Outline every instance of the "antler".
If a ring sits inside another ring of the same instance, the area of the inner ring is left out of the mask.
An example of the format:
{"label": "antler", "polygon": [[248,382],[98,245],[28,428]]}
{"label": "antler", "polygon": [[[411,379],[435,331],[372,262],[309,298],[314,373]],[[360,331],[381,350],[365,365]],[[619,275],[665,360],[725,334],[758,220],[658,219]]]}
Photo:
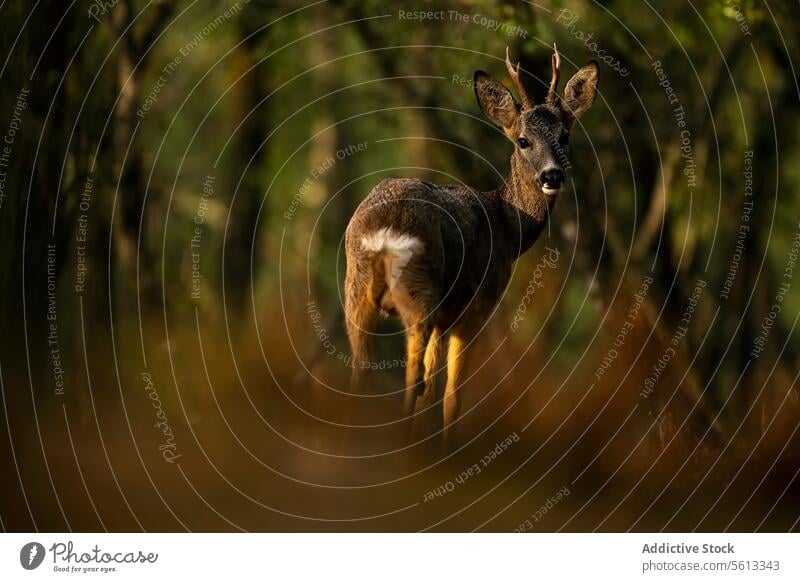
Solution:
{"label": "antler", "polygon": [[555,42],[554,45],[554,52],[551,58],[552,71],[552,75],[547,98],[547,104],[556,104],[558,101],[558,97],[556,91],[558,83],[560,71],[560,58]]}
{"label": "antler", "polygon": [[521,99],[523,110],[532,107],[532,103],[529,98],[520,80],[519,73],[519,63],[517,63],[516,68],[511,64],[509,56],[509,50],[507,46],[506,51],[506,58],[505,63],[509,74]]}

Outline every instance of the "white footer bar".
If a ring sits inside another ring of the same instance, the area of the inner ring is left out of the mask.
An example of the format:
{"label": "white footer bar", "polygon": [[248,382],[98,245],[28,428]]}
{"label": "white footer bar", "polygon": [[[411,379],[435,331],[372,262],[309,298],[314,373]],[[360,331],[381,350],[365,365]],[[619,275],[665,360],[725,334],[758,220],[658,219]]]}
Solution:
{"label": "white footer bar", "polygon": [[175,580],[185,576],[224,577],[231,581],[248,580],[400,581],[433,580],[461,581],[478,580],[687,580],[800,580],[800,537],[792,534],[250,534],[4,534],[0,536],[0,580],[90,579],[127,580]]}

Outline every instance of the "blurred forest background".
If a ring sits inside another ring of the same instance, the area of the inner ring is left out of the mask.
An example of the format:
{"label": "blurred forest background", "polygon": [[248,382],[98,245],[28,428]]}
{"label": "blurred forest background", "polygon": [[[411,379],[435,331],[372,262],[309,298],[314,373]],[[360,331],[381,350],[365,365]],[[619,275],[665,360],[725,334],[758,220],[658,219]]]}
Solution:
{"label": "blurred forest background", "polygon": [[[472,0],[388,4],[374,1],[140,0],[0,2],[0,147],[0,281],[4,290],[0,343],[2,496],[0,518],[6,530],[457,530],[798,529],[798,387],[800,281],[793,280],[800,229],[800,85],[797,78],[800,29],[796,1]],[[443,458],[430,442],[408,443],[400,420],[403,344],[395,326],[380,347],[384,382],[367,398],[349,395],[346,340],[341,316],[342,237],[351,212],[381,178],[404,175],[493,189],[505,178],[512,146],[481,115],[470,84],[476,68],[511,86],[503,62],[506,45],[520,62],[528,92],[538,101],[546,95],[553,41],[562,53],[562,85],[586,60],[601,60],[599,97],[572,134],[572,172],[543,238],[521,260],[473,365],[455,452]],[[556,266],[538,270],[547,247],[560,250]],[[534,294],[515,330],[510,326],[531,288]],[[452,481],[477,463],[481,473]],[[507,438],[513,443],[481,464]]]}

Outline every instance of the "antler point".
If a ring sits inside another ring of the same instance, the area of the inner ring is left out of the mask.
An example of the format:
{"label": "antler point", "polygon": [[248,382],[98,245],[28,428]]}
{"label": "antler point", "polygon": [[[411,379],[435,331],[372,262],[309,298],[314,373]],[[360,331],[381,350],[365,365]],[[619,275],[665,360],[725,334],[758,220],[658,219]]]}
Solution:
{"label": "antler point", "polygon": [[560,70],[560,55],[559,55],[556,43],[553,43],[554,52],[551,58],[552,68],[552,76],[547,99],[547,102],[553,104],[557,103],[558,99],[556,92],[557,88]]}
{"label": "antler point", "polygon": [[506,48],[506,58],[505,63],[510,77],[516,88],[524,107],[527,108],[531,106],[530,100],[521,82],[519,72],[521,63],[518,61],[515,68],[510,61],[510,53],[508,45]]}

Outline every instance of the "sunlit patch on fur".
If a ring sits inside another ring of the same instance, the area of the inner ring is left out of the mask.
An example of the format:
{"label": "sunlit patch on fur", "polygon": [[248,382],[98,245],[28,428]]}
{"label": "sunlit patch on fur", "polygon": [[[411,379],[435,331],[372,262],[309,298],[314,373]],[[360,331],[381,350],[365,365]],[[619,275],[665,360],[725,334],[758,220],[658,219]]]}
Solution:
{"label": "sunlit patch on fur", "polygon": [[393,289],[400,277],[405,267],[416,252],[421,252],[424,246],[419,239],[407,234],[398,233],[387,227],[381,229],[363,237],[361,242],[363,250],[375,252],[385,251],[390,266],[387,270],[389,288]]}

